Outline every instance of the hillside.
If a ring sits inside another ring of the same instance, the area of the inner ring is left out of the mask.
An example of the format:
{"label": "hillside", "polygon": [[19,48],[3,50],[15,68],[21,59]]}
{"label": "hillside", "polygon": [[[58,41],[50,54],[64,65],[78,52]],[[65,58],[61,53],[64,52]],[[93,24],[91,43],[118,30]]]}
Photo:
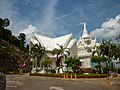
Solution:
{"label": "hillside", "polygon": [[5,72],[8,71],[16,71],[20,68],[20,64],[24,62],[25,61],[24,54],[24,52],[22,55],[22,52],[19,48],[14,45],[9,43],[9,42],[4,41],[6,40],[1,40],[0,38],[0,69],[4,70]]}

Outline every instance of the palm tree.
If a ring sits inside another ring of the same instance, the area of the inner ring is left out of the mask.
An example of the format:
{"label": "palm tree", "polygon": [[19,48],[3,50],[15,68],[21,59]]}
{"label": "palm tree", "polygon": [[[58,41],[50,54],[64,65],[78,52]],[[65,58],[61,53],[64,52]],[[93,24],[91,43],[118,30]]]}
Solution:
{"label": "palm tree", "polygon": [[[102,52],[100,48],[100,46],[96,46],[96,49],[95,54],[94,52],[91,58],[92,62],[98,63],[97,68],[98,68],[98,72],[101,73],[101,67],[102,69],[101,62],[107,61],[106,60],[105,56],[104,58]],[[97,55],[96,56],[96,54],[97,54]]]}
{"label": "palm tree", "polygon": [[59,47],[59,49],[55,48],[52,53],[53,55],[56,54],[57,55],[57,59],[56,64],[57,67],[62,65],[62,61],[64,58],[64,61],[68,54],[69,55],[70,55],[69,48],[65,48],[61,45],[57,44]]}
{"label": "palm tree", "polygon": [[34,60],[33,59],[33,64],[35,64],[36,70],[37,72],[37,67],[39,66],[40,68],[40,62],[42,58],[46,55],[46,52],[45,47],[41,46],[40,42],[39,44],[35,44],[31,49],[30,55],[31,53],[31,55]]}
{"label": "palm tree", "polygon": [[120,42],[120,36],[119,34],[115,40],[117,40],[117,42]]}
{"label": "palm tree", "polygon": [[119,58],[119,63],[120,61],[120,35],[114,40],[117,40],[117,42],[118,43],[114,44],[114,55],[115,59]]}
{"label": "palm tree", "polygon": [[100,46],[100,48],[103,54],[107,59],[106,63],[106,67],[107,67],[109,73],[110,66],[110,62],[112,58],[114,55],[113,48],[114,50],[114,45],[115,44],[111,43],[111,40],[107,41],[106,40],[102,40],[102,42]]}

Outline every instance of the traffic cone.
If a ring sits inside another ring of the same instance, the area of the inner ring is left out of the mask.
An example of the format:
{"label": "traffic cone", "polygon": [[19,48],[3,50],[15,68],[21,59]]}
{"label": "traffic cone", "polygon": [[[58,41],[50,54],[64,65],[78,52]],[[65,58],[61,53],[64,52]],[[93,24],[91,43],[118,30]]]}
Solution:
{"label": "traffic cone", "polygon": [[68,74],[66,72],[66,78],[68,78]]}
{"label": "traffic cone", "polygon": [[65,79],[65,75],[64,73],[64,77]]}
{"label": "traffic cone", "polygon": [[70,78],[72,79],[72,72]]}
{"label": "traffic cone", "polygon": [[76,72],[75,75],[75,80],[77,77],[76,76]]}

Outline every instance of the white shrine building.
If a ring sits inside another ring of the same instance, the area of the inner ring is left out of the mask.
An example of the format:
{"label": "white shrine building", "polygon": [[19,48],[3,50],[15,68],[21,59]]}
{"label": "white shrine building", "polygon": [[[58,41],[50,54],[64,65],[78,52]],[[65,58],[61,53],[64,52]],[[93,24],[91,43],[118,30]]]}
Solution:
{"label": "white shrine building", "polygon": [[[49,37],[35,33],[34,32],[34,36],[30,39],[30,48],[34,45],[38,43],[39,43],[46,48],[46,50],[50,52],[53,51],[54,47],[55,48],[59,49],[59,46],[57,45],[61,45],[65,48],[69,48],[70,50],[70,57],[73,57],[80,58],[80,62],[82,63],[81,67],[86,68],[90,68],[92,67],[90,59],[92,54],[92,52],[97,43],[96,44],[96,39],[92,40],[89,34],[88,33],[86,25],[86,22],[84,22],[83,34],[82,35],[79,39],[78,41],[73,37],[72,33],[58,37],[54,38]],[[52,60],[52,68],[56,68],[56,55],[52,55],[51,53],[48,53],[48,55]],[[64,61],[62,61],[62,64],[64,64]],[[34,66],[33,67],[34,69]]]}
{"label": "white shrine building", "polygon": [[90,59],[92,55],[92,52],[95,51],[95,46],[101,45],[100,44],[96,42],[96,37],[95,39],[91,39],[90,35],[88,33],[86,25],[86,22],[84,22],[84,24],[83,33],[81,37],[79,37],[79,40],[77,42],[77,47],[78,51],[77,49],[78,55],[78,56],[80,59],[81,63],[81,67],[84,68],[91,68],[92,66],[91,59]]}
{"label": "white shrine building", "polygon": [[[56,59],[57,55],[54,55],[50,52],[54,51],[52,50],[56,48],[56,49],[60,49],[58,45],[61,45],[65,48],[69,48],[70,52],[69,58],[70,57],[77,57],[77,42],[75,38],[74,39],[72,33],[62,36],[56,38],[52,38],[41,35],[35,33],[33,37],[33,38],[30,39],[30,48],[34,45],[40,43],[44,48],[45,46],[45,49],[49,52],[47,53],[48,57],[52,60],[52,67],[53,69],[57,67],[56,66],[57,58]],[[62,61],[62,65],[64,65],[64,61]],[[31,67],[34,69],[35,67],[36,66]],[[34,61],[33,59],[33,63],[36,63]]]}

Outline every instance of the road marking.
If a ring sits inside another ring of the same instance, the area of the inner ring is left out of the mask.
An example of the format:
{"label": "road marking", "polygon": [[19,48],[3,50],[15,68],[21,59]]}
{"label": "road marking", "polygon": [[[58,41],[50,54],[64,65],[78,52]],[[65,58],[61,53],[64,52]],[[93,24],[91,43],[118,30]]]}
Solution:
{"label": "road marking", "polygon": [[50,90],[64,90],[62,87],[50,86]]}
{"label": "road marking", "polygon": [[18,88],[17,87],[16,85],[12,86],[7,85],[6,87],[14,88]]}

